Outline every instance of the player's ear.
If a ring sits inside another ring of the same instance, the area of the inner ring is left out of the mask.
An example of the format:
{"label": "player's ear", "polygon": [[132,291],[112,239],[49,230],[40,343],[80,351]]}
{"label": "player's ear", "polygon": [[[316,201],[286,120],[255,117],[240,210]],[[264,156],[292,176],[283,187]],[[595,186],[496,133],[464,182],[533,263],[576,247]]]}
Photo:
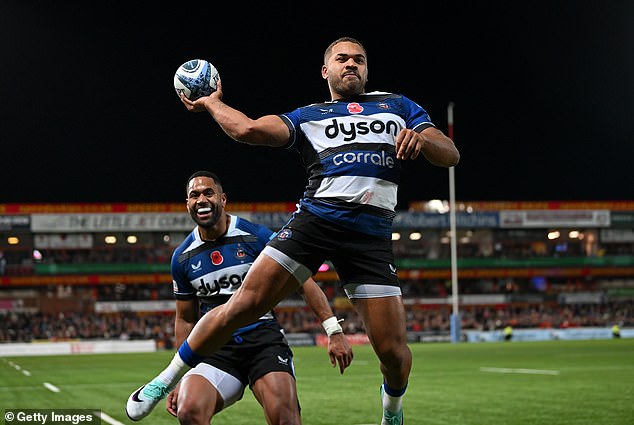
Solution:
{"label": "player's ear", "polygon": [[321,74],[322,74],[322,78],[326,80],[328,77],[328,71],[326,65],[322,65]]}

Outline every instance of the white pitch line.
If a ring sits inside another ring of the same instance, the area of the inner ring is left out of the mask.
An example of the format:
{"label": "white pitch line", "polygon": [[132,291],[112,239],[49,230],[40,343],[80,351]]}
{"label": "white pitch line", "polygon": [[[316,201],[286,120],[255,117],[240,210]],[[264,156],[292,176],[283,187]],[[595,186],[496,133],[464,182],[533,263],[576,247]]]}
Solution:
{"label": "white pitch line", "polygon": [[58,393],[60,392],[60,389],[57,387],[47,382],[44,382],[43,385],[48,389],[53,392]]}
{"label": "white pitch line", "polygon": [[558,375],[561,373],[556,370],[543,370],[535,369],[513,368],[505,368],[485,367],[481,367],[480,371],[484,372],[503,373],[531,374],[548,375]]}
{"label": "white pitch line", "polygon": [[103,420],[108,423],[112,425],[124,425],[123,423],[118,421],[110,416],[103,412],[95,411],[94,413],[98,414],[101,418]]}
{"label": "white pitch line", "polygon": [[28,370],[24,369],[19,365],[15,363],[12,361],[8,361],[8,362],[4,359],[2,359],[6,362],[12,367],[18,371],[22,372],[23,374],[27,376],[31,376],[31,374]]}

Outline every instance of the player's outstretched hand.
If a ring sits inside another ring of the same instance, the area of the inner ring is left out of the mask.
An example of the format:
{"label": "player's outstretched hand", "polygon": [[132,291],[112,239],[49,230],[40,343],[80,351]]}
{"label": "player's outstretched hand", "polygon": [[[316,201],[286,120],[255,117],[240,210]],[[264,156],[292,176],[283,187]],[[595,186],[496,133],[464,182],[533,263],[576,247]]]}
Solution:
{"label": "player's outstretched hand", "polygon": [[328,344],[328,352],[331,364],[335,367],[339,364],[340,373],[343,374],[345,369],[350,365],[353,359],[353,351],[344,333],[338,333],[330,336]]}
{"label": "player's outstretched hand", "polygon": [[217,82],[216,90],[208,96],[201,97],[194,101],[190,100],[181,93],[181,101],[190,112],[206,112],[205,103],[208,101],[222,100],[222,85],[220,79]]}

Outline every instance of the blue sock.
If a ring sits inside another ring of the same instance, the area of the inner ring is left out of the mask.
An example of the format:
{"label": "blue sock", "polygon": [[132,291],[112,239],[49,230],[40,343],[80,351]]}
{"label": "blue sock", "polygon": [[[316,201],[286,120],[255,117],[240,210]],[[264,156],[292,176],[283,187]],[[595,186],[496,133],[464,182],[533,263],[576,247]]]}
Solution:
{"label": "blue sock", "polygon": [[394,389],[388,386],[384,380],[383,386],[384,390],[384,392],[387,394],[393,397],[399,397],[403,396],[406,391],[407,387],[407,383],[402,389]]}
{"label": "blue sock", "polygon": [[178,354],[183,361],[185,363],[192,368],[193,368],[197,365],[203,361],[203,357],[195,353],[190,347],[186,339],[182,344],[178,350]]}

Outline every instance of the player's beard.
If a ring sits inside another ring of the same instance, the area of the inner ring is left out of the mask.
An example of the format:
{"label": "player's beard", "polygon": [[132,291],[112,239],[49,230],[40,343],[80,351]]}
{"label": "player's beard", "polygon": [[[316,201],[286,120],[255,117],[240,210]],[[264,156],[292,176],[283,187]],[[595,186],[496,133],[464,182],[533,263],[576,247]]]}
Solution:
{"label": "player's beard", "polygon": [[341,98],[350,98],[358,95],[364,92],[365,81],[362,79],[351,81],[346,81],[340,78],[333,82],[333,91],[341,96]]}
{"label": "player's beard", "polygon": [[221,209],[219,204],[215,203],[210,203],[209,207],[211,210],[210,215],[208,219],[202,219],[198,216],[197,212],[198,208],[190,210],[190,215],[197,225],[201,227],[206,229],[210,229],[214,227],[218,222],[221,216]]}

